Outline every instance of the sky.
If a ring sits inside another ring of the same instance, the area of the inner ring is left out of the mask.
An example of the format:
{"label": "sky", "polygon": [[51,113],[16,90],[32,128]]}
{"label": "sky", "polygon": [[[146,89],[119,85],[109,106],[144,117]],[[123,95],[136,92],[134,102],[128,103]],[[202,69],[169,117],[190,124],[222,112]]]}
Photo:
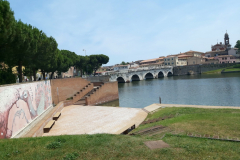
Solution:
{"label": "sky", "polygon": [[109,56],[109,62],[104,66],[118,64],[123,61],[128,62],[156,58],[191,50],[203,52],[210,51],[212,46],[218,42],[224,42],[224,35],[227,29],[229,36],[231,45],[234,46],[237,40],[240,40],[240,12],[239,8],[240,4],[240,0],[158,0],[8,0],[17,20],[21,19],[25,23],[30,24],[56,39],[59,49],[65,49],[74,52],[79,55],[85,55],[84,48],[87,55],[96,54],[104,54]]}

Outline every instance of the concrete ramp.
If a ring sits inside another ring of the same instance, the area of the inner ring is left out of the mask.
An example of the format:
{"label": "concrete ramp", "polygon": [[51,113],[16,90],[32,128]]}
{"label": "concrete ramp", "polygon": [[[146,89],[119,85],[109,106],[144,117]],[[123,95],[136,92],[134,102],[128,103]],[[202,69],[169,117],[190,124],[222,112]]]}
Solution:
{"label": "concrete ramp", "polygon": [[156,103],[151,105],[150,105],[144,108],[145,111],[149,112],[153,112],[159,109],[160,107],[161,109],[161,104]]}
{"label": "concrete ramp", "polygon": [[146,112],[141,109],[135,108],[110,107],[96,106],[87,106],[73,105],[64,108],[61,112],[61,116],[55,123],[55,124],[49,133],[44,133],[43,136],[71,135],[86,134],[106,133],[111,134],[120,134],[135,124],[137,128],[148,115]]}

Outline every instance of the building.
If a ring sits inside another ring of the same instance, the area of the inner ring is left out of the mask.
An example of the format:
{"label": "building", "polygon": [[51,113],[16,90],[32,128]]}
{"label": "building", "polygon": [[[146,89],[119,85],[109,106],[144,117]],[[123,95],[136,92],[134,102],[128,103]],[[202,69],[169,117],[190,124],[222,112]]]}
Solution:
{"label": "building", "polygon": [[139,67],[139,63],[133,62],[129,63],[130,66],[128,67],[131,69],[135,69]]}
{"label": "building", "polygon": [[203,57],[204,60],[205,58],[205,62],[202,63],[204,64],[219,64],[219,60],[214,57]]}
{"label": "building", "polygon": [[218,60],[220,64],[229,63],[236,63],[240,62],[240,58],[238,57],[236,57],[232,55],[222,55],[224,56],[219,56],[215,58],[218,59]]}
{"label": "building", "polygon": [[130,68],[130,65],[117,65],[115,66],[114,67],[114,71],[118,71],[127,70]]}
{"label": "building", "polygon": [[229,42],[229,37],[228,33],[225,33],[224,38],[224,44],[221,42],[216,44],[211,47],[211,51],[209,51],[205,53],[205,57],[214,57],[226,55],[229,55],[238,56],[236,57],[240,56],[240,54],[238,52],[238,48],[231,48],[230,41]]}
{"label": "building", "polygon": [[228,55],[228,51],[226,50],[219,50],[217,51],[209,51],[205,53],[205,57],[214,57],[222,55]]}
{"label": "building", "polygon": [[232,48],[231,47],[229,40],[229,36],[227,32],[226,32],[224,36],[224,45],[221,41],[218,45],[218,43],[214,45],[211,46],[211,51],[224,51],[228,49],[228,48]]}
{"label": "building", "polygon": [[195,51],[189,50],[191,51],[183,52],[185,53],[180,53],[179,56],[182,55],[186,55],[194,57],[201,57],[205,54],[203,52]]}
{"label": "building", "polygon": [[201,57],[191,57],[187,59],[187,65],[191,65],[202,64],[205,62],[205,59]]}
{"label": "building", "polygon": [[179,65],[178,61],[178,57],[176,56],[166,56],[168,57],[164,58],[164,65],[167,66],[174,66],[174,67]]}
{"label": "building", "polygon": [[68,71],[64,73],[61,73],[61,77],[64,78],[71,77],[78,76],[78,75],[77,71],[75,67],[70,67]]}
{"label": "building", "polygon": [[238,48],[231,48],[229,49],[228,50],[228,55],[237,56],[235,57],[240,57],[240,52],[238,52]]}
{"label": "building", "polygon": [[160,57],[158,58],[150,59],[141,61],[140,64],[141,65],[146,64],[150,64],[157,63],[161,61],[163,61],[164,57]]}
{"label": "building", "polygon": [[139,66],[141,69],[152,69],[159,68],[163,66],[164,66],[164,61],[162,61],[155,63],[143,64]]}

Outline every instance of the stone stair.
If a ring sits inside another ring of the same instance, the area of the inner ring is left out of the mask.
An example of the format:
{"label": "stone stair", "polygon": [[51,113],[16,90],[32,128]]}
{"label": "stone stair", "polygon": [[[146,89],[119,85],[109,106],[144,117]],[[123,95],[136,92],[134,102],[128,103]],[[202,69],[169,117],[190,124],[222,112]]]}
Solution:
{"label": "stone stair", "polygon": [[86,99],[85,98],[90,95],[94,93],[97,89],[99,89],[100,86],[94,86],[93,89],[83,96],[81,99],[74,103],[74,105],[81,105],[86,106]]}
{"label": "stone stair", "polygon": [[94,87],[93,83],[90,83],[88,84],[78,92],[75,94],[74,95],[72,101],[72,103],[75,103],[79,101],[80,98],[80,101],[83,97],[85,100],[85,95],[90,92],[94,89]]}

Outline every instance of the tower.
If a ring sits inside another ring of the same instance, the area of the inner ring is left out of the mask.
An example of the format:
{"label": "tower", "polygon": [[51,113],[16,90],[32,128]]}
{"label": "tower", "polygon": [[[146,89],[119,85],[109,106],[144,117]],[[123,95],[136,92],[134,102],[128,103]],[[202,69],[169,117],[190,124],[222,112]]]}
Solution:
{"label": "tower", "polygon": [[224,38],[225,45],[228,46],[229,44],[229,36],[227,32],[226,31]]}

